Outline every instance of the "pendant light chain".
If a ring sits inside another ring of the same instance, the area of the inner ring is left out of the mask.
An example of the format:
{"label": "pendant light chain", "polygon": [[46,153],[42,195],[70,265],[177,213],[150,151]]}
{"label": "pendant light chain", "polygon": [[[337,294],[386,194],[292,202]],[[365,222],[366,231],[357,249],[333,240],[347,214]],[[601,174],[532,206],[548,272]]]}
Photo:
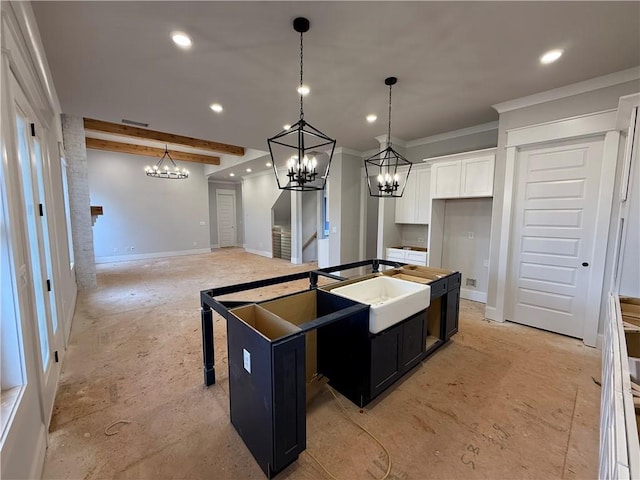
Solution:
{"label": "pendant light chain", "polygon": [[303,106],[303,95],[302,91],[303,81],[303,32],[300,32],[300,117],[301,121],[304,117]]}
{"label": "pendant light chain", "polygon": [[391,147],[391,105],[392,89],[392,85],[389,85],[389,99],[388,120],[388,128],[387,147]]}

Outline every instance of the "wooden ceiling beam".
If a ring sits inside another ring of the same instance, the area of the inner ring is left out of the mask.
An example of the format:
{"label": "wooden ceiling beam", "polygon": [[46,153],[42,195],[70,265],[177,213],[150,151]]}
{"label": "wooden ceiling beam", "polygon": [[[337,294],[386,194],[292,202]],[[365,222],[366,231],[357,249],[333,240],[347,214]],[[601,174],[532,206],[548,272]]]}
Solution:
{"label": "wooden ceiling beam", "polygon": [[97,120],[89,118],[84,118],[84,126],[85,130],[101,132],[163,142],[167,144],[170,143],[232,155],[242,156],[246,153],[244,147],[227,144],[205,140],[152,130]]}
{"label": "wooden ceiling beam", "polygon": [[[124,153],[160,158],[164,155],[165,150],[160,148],[131,144],[100,139],[86,138],[86,147],[92,149],[96,149]],[[172,150],[169,151],[170,156],[175,160],[199,163],[203,164],[220,165],[220,158],[215,156],[210,156]]]}

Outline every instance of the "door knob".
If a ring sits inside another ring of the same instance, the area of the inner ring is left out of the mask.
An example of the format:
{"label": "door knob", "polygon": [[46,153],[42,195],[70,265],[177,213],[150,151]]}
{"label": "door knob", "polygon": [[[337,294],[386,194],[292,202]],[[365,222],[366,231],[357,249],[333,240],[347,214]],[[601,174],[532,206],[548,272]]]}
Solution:
{"label": "door knob", "polygon": [[589,265],[589,263],[587,262],[583,262],[582,265],[584,267],[588,267]]}

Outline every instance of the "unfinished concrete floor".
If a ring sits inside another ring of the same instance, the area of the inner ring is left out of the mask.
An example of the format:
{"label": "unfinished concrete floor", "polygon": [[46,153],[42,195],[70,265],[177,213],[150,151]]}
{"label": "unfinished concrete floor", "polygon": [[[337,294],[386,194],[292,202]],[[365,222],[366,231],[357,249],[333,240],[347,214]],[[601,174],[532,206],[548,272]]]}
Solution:
{"label": "unfinished concrete floor", "polygon": [[[225,479],[266,478],[229,421],[225,326],[218,314],[214,318],[217,384],[205,389],[202,373],[199,290],[311,269],[314,264],[295,266],[281,260],[255,256],[238,249],[222,250],[210,254],[98,265],[98,289],[79,294],[69,347],[64,360],[52,422],[43,478]],[[461,301],[460,331],[452,340],[363,410],[337,395],[350,414],[379,438],[392,455],[391,479],[462,478],[514,479],[597,478],[600,387],[591,378],[600,379],[600,351],[583,346],[583,342],[511,323],[500,324],[483,320],[484,304]],[[316,397],[307,410],[307,449],[339,479],[382,478],[388,458],[373,440],[346,419],[327,390]],[[306,452],[277,477],[283,480],[329,478]],[[130,423],[116,425],[105,435],[105,428],[119,419]],[[280,292],[274,288],[260,292],[266,297]]]}

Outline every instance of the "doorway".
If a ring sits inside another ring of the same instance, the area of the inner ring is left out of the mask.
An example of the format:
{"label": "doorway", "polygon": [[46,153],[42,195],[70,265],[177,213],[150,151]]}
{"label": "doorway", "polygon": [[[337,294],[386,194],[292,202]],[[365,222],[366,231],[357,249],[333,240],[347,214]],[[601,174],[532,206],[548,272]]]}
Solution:
{"label": "doorway", "polygon": [[220,189],[216,191],[217,220],[218,234],[218,243],[219,247],[229,247],[236,246],[237,242],[236,223],[236,196],[234,190],[224,190]]}

